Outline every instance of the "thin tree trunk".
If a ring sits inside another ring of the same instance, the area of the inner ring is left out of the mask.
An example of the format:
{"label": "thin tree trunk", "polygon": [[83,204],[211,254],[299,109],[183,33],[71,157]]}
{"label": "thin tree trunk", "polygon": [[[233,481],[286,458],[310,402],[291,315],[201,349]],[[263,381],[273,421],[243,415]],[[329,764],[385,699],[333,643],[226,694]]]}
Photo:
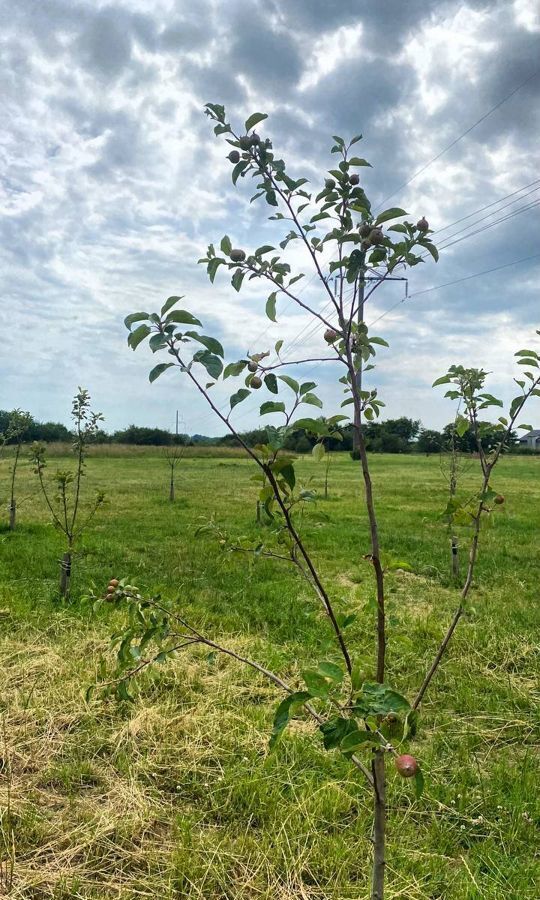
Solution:
{"label": "thin tree trunk", "polygon": [[453,576],[456,581],[459,577],[459,560],[458,541],[456,537],[452,535],[451,542],[452,564],[452,573]]}
{"label": "thin tree trunk", "polygon": [[21,447],[18,443],[15,453],[14,461],[12,469],[11,482],[9,516],[9,529],[13,531],[16,525],[16,510],[15,487],[16,475]]}
{"label": "thin tree trunk", "polygon": [[61,561],[60,582],[60,593],[63,598],[67,599],[69,595],[71,576],[72,554],[70,550],[69,552],[64,553]]}
{"label": "thin tree trunk", "polygon": [[331,451],[327,450],[327,456],[325,472],[325,480],[324,497],[326,501],[328,498],[328,480],[329,474],[330,456],[330,452]]}
{"label": "thin tree trunk", "polygon": [[385,788],[385,760],[384,751],[375,751],[372,763],[372,771],[374,782],[374,793],[373,862],[371,900],[383,900],[384,896],[385,870],[386,803]]}
{"label": "thin tree trunk", "polygon": [[171,472],[170,485],[169,498],[170,502],[174,502],[175,498],[175,492],[174,477],[172,473]]}

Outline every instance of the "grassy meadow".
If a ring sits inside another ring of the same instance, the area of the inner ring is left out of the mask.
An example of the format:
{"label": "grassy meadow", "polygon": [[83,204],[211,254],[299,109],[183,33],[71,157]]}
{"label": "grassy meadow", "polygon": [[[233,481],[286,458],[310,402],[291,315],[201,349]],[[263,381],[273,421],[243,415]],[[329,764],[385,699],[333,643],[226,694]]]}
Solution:
{"label": "grassy meadow", "polygon": [[[8,461],[1,461],[2,526],[0,530],[0,694],[2,713],[0,764],[2,880],[11,884],[10,897],[28,900],[132,900],[145,898],[207,900],[360,900],[368,895],[371,801],[360,774],[335,752],[325,752],[311,724],[299,716],[270,756],[266,747],[279,691],[229,658],[210,659],[196,648],[140,677],[134,705],[97,696],[88,703],[83,699],[113,630],[126,618],[121,610],[108,605],[95,616],[82,603],[58,604],[56,594],[61,538],[53,528],[28,463],[21,466],[19,524],[13,534],[6,527]],[[507,458],[500,463],[494,485],[507,499],[484,531],[471,607],[423,704],[419,735],[412,746],[426,774],[426,793],[416,802],[412,786],[389,771],[388,900],[536,900],[540,894],[540,690],[540,458]],[[127,577],[142,590],[174,600],[186,619],[295,683],[304,665],[333,655],[331,631],[306,585],[283,562],[225,554],[210,535],[194,536],[198,526],[213,514],[232,536],[252,538],[266,529],[256,524],[252,467],[239,453],[188,457],[178,466],[176,503],[168,502],[168,466],[157,449],[130,455],[100,453],[89,458],[85,488],[104,487],[108,497],[75,558],[72,587],[74,602],[93,584],[103,591],[110,577]],[[387,681],[412,698],[458,602],[450,576],[448,537],[437,518],[447,499],[438,457],[380,455],[372,461],[385,564],[394,566],[388,576],[390,631]],[[373,593],[359,466],[345,454],[336,456],[330,470],[330,496],[305,512],[301,529],[339,608],[359,612],[348,632],[354,658],[365,659],[368,678],[374,643],[374,618],[365,608]],[[324,466],[307,457],[296,464],[304,480],[321,489]],[[478,484],[474,469],[464,475],[463,492]],[[65,467],[60,457],[49,465]]]}

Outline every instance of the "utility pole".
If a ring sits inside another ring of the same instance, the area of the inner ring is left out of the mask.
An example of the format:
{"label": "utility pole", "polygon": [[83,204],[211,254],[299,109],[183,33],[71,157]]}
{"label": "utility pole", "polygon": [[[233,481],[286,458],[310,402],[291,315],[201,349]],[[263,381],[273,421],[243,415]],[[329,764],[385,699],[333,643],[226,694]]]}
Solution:
{"label": "utility pole", "polygon": [[177,408],[176,413],[176,424],[175,431],[176,437],[178,437],[179,431],[179,412]]}
{"label": "utility pole", "polygon": [[[358,304],[357,323],[360,325],[364,320],[365,288],[366,281],[382,281],[382,276],[369,276],[366,278],[365,253],[363,252],[358,284]],[[359,450],[359,435],[361,424],[360,418],[355,409],[354,418],[353,441],[353,450]],[[363,363],[360,357],[359,366],[356,375],[356,382],[360,393],[362,389],[362,375]],[[406,298],[408,295],[408,279],[405,277],[390,277],[383,279],[386,281],[405,281],[406,285]]]}

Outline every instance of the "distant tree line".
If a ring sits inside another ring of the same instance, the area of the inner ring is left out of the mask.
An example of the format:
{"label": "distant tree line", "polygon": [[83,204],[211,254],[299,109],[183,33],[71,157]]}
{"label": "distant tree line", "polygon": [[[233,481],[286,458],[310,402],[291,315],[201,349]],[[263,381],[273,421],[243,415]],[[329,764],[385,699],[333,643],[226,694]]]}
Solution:
{"label": "distant tree line", "polygon": [[[367,449],[372,452],[393,453],[406,453],[417,452],[430,455],[448,451],[451,447],[453,437],[455,449],[463,453],[476,452],[475,437],[469,432],[462,436],[455,434],[454,423],[449,423],[440,431],[422,428],[420,421],[405,417],[377,422],[365,422],[363,426]],[[96,443],[116,443],[152,446],[192,445],[221,446],[240,446],[239,441],[230,434],[220,437],[209,437],[198,434],[191,435],[183,434],[177,435],[165,429],[131,425],[124,429],[109,433],[99,429],[96,435]],[[25,442],[39,441],[48,442],[70,442],[73,436],[67,427],[60,423],[37,421],[31,417],[23,438]],[[285,448],[296,453],[310,452],[317,440],[301,428],[289,435]],[[341,438],[325,438],[326,449],[332,451],[351,451],[353,444],[352,424],[348,424],[340,429]],[[480,422],[483,448],[489,450],[496,445],[498,437],[496,426],[488,422]],[[260,428],[241,433],[242,439],[250,448],[267,441],[266,429]],[[10,412],[0,409],[0,434],[7,434]],[[518,436],[512,432],[508,447],[515,447],[518,443]]]}

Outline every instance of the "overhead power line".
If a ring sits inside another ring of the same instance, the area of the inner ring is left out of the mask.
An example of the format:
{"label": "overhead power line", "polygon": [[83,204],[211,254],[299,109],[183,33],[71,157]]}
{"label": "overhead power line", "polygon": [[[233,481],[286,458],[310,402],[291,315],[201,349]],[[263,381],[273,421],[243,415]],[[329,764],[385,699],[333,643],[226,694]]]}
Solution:
{"label": "overhead power line", "polygon": [[412,293],[407,297],[402,298],[371,322],[369,324],[369,328],[380,321],[396,308],[405,302],[421,295],[428,293],[482,276],[510,267],[527,262],[540,257],[540,252],[514,261],[464,276],[460,278]]}
{"label": "overhead power line", "polygon": [[393,197],[407,186],[430,166],[439,159],[490,116],[521,89],[532,80],[540,73],[540,69],[538,69],[521,82],[509,93],[500,100],[470,126],[413,174],[410,178],[398,187],[379,204],[378,208],[382,207]]}
{"label": "overhead power line", "polygon": [[[472,212],[456,220],[455,221],[433,231],[434,235],[438,235],[442,232],[462,222],[467,220],[484,211],[503,202],[504,201],[519,194],[536,185],[535,190],[540,186],[540,178],[539,178],[520,188]],[[518,202],[521,198],[518,197],[514,202]],[[500,212],[500,210],[496,210],[493,214]],[[527,192],[532,194],[532,191]]]}

